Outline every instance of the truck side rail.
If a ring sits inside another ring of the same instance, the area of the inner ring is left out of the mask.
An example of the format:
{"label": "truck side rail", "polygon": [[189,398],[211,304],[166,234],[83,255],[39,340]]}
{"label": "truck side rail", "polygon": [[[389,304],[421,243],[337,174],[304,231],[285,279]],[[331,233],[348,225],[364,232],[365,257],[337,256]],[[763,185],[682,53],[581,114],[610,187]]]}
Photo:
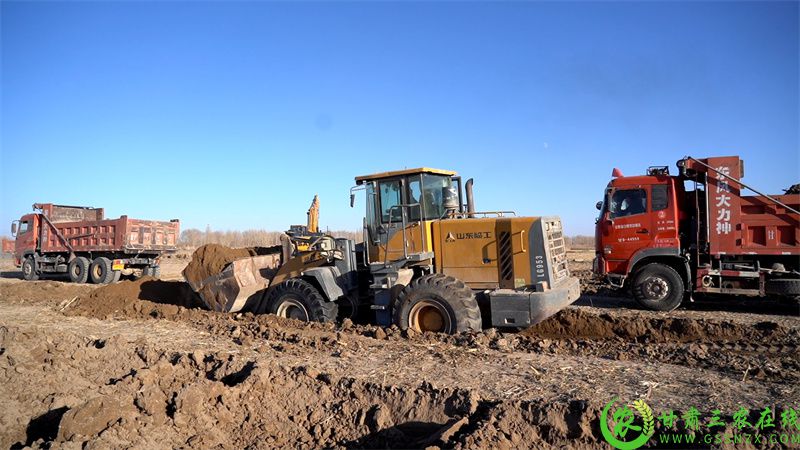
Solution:
{"label": "truck side rail", "polygon": [[727,178],[744,187],[766,198],[792,212],[796,214],[800,214],[800,211],[797,210],[789,206],[769,195],[761,192],[754,188],[735,178],[725,174],[710,166],[697,159],[690,156],[687,156],[683,159],[687,160],[691,160],[703,166],[719,175],[722,178]]}

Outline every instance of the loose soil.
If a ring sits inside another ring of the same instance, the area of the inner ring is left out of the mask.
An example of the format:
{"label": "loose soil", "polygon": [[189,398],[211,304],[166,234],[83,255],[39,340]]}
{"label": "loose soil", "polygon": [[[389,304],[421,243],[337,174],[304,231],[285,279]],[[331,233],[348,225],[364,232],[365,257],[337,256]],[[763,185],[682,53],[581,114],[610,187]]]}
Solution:
{"label": "loose soil", "polygon": [[211,276],[219,273],[228,265],[232,262],[238,259],[254,256],[258,254],[255,248],[231,248],[216,244],[207,244],[197,249],[193,254],[191,260],[182,273],[188,282],[196,284]]}
{"label": "loose soil", "polygon": [[90,293],[79,297],[66,309],[65,314],[72,315],[84,315],[103,319],[135,317],[163,317],[172,318],[177,316],[183,308],[205,308],[204,304],[185,281],[166,281],[147,276],[134,281],[125,281],[100,287]]}
{"label": "loose soil", "polygon": [[799,404],[800,319],[794,315],[742,311],[682,309],[664,314],[618,307],[629,301],[621,292],[608,297],[591,290],[578,304],[610,304],[606,307],[574,306],[521,333],[494,330],[451,336],[358,325],[347,320],[339,324],[307,324],[268,315],[230,314],[207,311],[184,281],[146,278],[100,287],[49,281],[29,282],[0,278],[0,447],[65,448],[275,448],[282,447],[381,448],[597,448],[604,442],[599,430],[599,410],[615,395],[629,401],[643,397],[654,410],[721,409],[726,417],[743,404],[753,408]]}

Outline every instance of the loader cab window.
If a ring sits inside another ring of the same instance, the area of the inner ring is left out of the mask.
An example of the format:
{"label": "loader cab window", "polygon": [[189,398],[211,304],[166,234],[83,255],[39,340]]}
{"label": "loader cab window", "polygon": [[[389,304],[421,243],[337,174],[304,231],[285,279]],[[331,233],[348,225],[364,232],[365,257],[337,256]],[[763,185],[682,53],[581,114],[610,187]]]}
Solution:
{"label": "loader cab window", "polygon": [[386,223],[390,222],[395,223],[401,222],[402,219],[401,210],[397,205],[401,205],[401,195],[400,180],[394,180],[392,181],[383,181],[378,184],[379,190],[379,195],[381,211],[382,222]]}
{"label": "loader cab window", "polygon": [[375,183],[371,182],[366,185],[366,219],[365,219],[367,230],[369,240],[373,242],[377,239],[377,218],[375,208],[376,210],[376,196]]}
{"label": "loader cab window", "polygon": [[645,213],[647,210],[647,197],[645,189],[619,189],[614,192],[611,198],[609,209],[611,219]]}
{"label": "loader cab window", "polygon": [[445,214],[444,201],[444,190],[452,188],[452,180],[449,176],[430,174],[422,174],[422,198],[420,202],[423,206],[423,212],[425,220],[433,220],[441,218]]}
{"label": "loader cab window", "polygon": [[409,217],[411,221],[419,221],[421,216],[423,195],[421,178],[418,176],[408,177],[407,186],[408,184],[408,199],[407,203],[410,205],[418,204],[418,206],[409,206]]}

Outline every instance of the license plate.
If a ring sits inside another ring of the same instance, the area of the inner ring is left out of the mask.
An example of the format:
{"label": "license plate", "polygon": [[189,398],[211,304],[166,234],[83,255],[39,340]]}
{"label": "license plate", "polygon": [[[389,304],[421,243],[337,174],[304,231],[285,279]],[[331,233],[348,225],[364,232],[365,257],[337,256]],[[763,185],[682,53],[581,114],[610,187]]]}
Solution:
{"label": "license plate", "polygon": [[116,260],[115,259],[112,263],[112,270],[116,271],[119,270],[123,270],[125,266],[123,262]]}

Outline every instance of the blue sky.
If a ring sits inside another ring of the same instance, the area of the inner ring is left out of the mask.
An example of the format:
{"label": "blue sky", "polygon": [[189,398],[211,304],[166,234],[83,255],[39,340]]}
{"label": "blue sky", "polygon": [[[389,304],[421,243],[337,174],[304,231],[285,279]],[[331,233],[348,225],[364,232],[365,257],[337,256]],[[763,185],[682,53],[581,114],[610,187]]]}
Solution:
{"label": "blue sky", "polygon": [[524,215],[560,215],[569,234],[593,234],[595,207],[615,165],[628,174],[642,173],[648,165],[671,165],[682,156],[741,155],[746,162],[746,180],[772,194],[800,180],[798,2],[683,2],[552,3],[409,2],[279,3],[249,2],[2,2],[2,116],[0,144],[0,222],[7,224],[38,202],[102,206],[110,217],[122,215],[156,219],[181,218],[183,228],[243,229],[260,228],[279,230],[303,221],[313,194],[321,195],[321,224],[332,229],[360,229],[363,198],[350,210],[347,192],[357,174],[421,166],[455,169],[466,178],[474,176],[478,210],[513,209]]}

